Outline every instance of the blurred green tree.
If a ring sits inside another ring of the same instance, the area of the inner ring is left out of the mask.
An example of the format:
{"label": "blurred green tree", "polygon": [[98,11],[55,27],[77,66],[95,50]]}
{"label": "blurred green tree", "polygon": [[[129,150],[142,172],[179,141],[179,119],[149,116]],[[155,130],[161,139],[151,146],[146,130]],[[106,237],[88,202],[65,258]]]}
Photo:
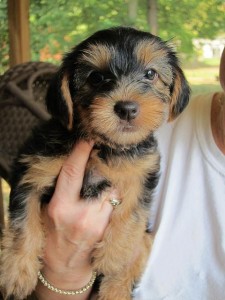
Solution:
{"label": "blurred green tree", "polygon": [[6,0],[0,0],[0,70],[7,67],[9,58],[9,47],[8,32],[7,13],[7,5]]}
{"label": "blurred green tree", "polygon": [[169,39],[174,37],[178,41],[179,47],[179,51],[186,53],[192,53],[193,49],[192,44],[192,38],[207,38],[211,39],[220,34],[225,32],[225,0],[209,0],[205,1],[193,0],[158,0],[158,13],[159,35],[164,39]]}
{"label": "blurred green tree", "polygon": [[[62,54],[78,43],[96,30],[118,25],[133,26],[142,30],[158,32],[156,34],[165,40],[172,40],[177,46],[179,51],[186,53],[193,53],[192,44],[192,39],[197,37],[212,38],[225,31],[225,0],[149,0],[109,0],[105,1],[89,0],[56,0],[52,1],[46,0],[30,0],[30,22],[31,40],[32,60],[46,60],[55,62],[61,59]],[[7,14],[7,0],[0,0],[0,59],[3,66],[7,64],[8,56]],[[157,19],[153,20],[150,13],[157,14]]]}

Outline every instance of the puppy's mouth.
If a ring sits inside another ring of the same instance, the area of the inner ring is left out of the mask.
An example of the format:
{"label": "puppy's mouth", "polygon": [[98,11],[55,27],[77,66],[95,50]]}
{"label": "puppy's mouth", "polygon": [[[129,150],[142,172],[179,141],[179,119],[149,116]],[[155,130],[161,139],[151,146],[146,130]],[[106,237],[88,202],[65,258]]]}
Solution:
{"label": "puppy's mouth", "polygon": [[124,120],[119,120],[118,129],[118,131],[126,133],[130,133],[135,132],[137,131],[137,127],[131,122],[128,122]]}

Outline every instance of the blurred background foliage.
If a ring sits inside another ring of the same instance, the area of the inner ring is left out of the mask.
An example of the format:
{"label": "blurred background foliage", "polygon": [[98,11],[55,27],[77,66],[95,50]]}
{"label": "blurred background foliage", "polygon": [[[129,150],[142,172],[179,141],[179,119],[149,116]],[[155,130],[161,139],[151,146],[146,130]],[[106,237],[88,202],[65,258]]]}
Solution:
{"label": "blurred background foliage", "polygon": [[[191,57],[193,54],[192,38],[213,38],[224,33],[225,25],[225,0],[209,0],[205,1],[195,0],[111,0],[104,1],[92,0],[30,0],[30,24],[31,42],[32,60],[42,60],[54,62],[58,62],[61,58],[63,53],[95,31],[104,28],[121,25],[133,26],[139,29],[149,31],[160,36],[164,40],[172,40],[175,44],[180,52],[187,57]],[[0,0],[0,62],[3,67],[8,65],[8,43],[7,4],[7,0]]]}

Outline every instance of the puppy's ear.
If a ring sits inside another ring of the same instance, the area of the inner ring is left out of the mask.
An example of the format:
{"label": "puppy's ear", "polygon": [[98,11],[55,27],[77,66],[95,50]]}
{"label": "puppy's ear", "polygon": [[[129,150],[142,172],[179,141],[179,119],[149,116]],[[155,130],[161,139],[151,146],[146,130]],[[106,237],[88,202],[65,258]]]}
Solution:
{"label": "puppy's ear", "polygon": [[168,120],[169,122],[175,119],[184,109],[187,105],[189,101],[190,93],[190,88],[186,79],[182,71],[179,66],[176,66],[174,74],[174,79],[170,89],[171,89],[171,98],[169,116]]}
{"label": "puppy's ear", "polygon": [[73,103],[69,87],[69,78],[68,74],[61,69],[55,75],[50,84],[47,92],[46,101],[47,108],[50,114],[55,118],[56,118],[61,121],[61,122],[67,129],[71,130],[73,126]]}

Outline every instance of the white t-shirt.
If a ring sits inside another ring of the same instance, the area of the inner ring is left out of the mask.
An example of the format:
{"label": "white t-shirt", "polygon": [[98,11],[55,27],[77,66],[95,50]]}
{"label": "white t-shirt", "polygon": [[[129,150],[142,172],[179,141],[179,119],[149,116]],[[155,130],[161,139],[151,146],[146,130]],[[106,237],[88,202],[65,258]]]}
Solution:
{"label": "white t-shirt", "polygon": [[155,234],[155,238],[151,254],[146,269],[139,287],[136,291],[135,300],[225,300],[225,157],[216,146],[211,131],[210,120],[211,102],[213,95],[205,95],[192,99],[187,109],[176,121],[161,128],[158,135],[162,158],[161,163],[161,176],[158,188],[155,194],[155,200],[152,207],[151,217]]}

